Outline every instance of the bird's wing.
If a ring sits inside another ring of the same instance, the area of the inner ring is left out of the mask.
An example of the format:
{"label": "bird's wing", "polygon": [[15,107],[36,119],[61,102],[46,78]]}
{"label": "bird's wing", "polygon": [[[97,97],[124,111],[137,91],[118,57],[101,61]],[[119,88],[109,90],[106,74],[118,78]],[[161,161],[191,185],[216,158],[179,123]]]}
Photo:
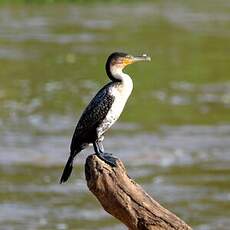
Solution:
{"label": "bird's wing", "polygon": [[109,91],[109,88],[107,84],[106,86],[101,89],[91,101],[84,111],[76,127],[72,142],[73,142],[77,139],[85,139],[85,136],[89,134],[89,132],[95,132],[95,130],[99,124],[103,121],[112,105],[114,98]]}

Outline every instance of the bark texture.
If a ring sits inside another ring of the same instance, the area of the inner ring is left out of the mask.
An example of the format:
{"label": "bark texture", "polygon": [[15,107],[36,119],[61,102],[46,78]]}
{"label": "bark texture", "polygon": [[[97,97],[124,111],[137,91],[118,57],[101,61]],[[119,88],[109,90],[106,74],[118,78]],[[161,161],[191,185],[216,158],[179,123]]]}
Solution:
{"label": "bark texture", "polygon": [[131,230],[176,230],[192,230],[189,226],[175,215],[163,207],[147,194],[138,184],[128,177],[123,163],[119,160],[117,160],[117,167],[111,167],[95,155],[91,155],[86,159],[85,172],[88,188],[97,198],[105,210],[123,223]]}

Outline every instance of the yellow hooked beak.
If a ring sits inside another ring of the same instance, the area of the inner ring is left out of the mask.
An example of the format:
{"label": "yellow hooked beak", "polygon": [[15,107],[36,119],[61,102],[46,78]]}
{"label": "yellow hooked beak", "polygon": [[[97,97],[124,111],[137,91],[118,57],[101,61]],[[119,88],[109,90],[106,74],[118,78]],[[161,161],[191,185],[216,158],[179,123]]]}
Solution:
{"label": "yellow hooked beak", "polygon": [[136,62],[143,61],[151,61],[151,57],[145,54],[138,56],[131,56],[131,55],[124,58],[123,57],[122,64],[126,65],[125,66]]}

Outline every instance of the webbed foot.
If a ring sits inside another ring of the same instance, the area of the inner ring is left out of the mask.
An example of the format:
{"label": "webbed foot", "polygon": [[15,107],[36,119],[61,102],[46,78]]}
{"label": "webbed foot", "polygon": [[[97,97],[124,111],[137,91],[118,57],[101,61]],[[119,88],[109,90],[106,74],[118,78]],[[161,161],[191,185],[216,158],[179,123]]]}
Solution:
{"label": "webbed foot", "polygon": [[101,153],[96,153],[97,156],[106,163],[110,165],[112,167],[116,167],[117,165],[116,160],[119,159],[115,157],[110,153],[106,153],[102,152],[104,153],[99,152]]}

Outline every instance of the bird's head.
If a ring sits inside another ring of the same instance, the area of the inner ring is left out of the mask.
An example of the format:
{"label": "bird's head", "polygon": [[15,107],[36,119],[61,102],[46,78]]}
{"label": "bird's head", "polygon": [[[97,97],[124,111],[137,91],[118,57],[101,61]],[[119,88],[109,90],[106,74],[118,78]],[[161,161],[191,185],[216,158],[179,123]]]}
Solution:
{"label": "bird's head", "polygon": [[151,58],[145,54],[138,56],[134,56],[124,53],[118,52],[114,52],[116,53],[112,53],[108,58],[106,64],[106,71],[108,76],[109,76],[113,81],[116,74],[122,72],[123,69],[128,65],[136,62],[143,61],[151,61]]}

